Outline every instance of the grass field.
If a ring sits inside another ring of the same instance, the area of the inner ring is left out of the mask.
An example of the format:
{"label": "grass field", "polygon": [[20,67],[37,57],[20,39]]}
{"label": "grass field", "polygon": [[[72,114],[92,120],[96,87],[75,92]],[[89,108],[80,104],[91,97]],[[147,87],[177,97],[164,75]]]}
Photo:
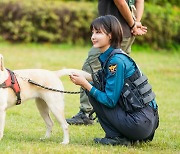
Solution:
{"label": "grass field", "polygon": [[[100,153],[101,154],[108,153],[106,154],[119,153],[135,154],[144,153],[157,153],[168,154],[180,153],[180,52],[154,51],[148,48],[133,47],[133,51],[131,55],[136,61],[144,72],[149,78],[149,80],[152,85],[157,97],[156,98],[159,106],[160,122],[159,128],[157,130],[153,141],[151,142],[128,147],[118,146],[107,146],[97,145],[93,143],[93,138],[98,137],[104,137],[104,134],[98,122],[91,126],[69,126],[70,138],[70,144],[65,146],[60,144],[62,140],[62,130],[53,116],[52,117],[54,121],[54,126],[52,136],[49,140],[41,141],[39,138],[45,134],[45,126],[43,121],[39,114],[33,99],[19,106],[15,106],[7,111],[6,122],[4,137],[0,142],[0,153],[5,154],[11,153],[26,154],[42,154],[67,153],[73,154],[77,153],[90,154]],[[29,44],[23,44],[15,45],[4,42],[0,44],[0,53],[4,55],[5,66],[12,70],[16,69],[39,68],[53,70],[64,68],[76,68],[80,69],[87,55],[87,53],[90,47],[74,47],[69,45]],[[79,95],[73,95],[65,94],[65,113],[67,119],[79,111]],[[65,90],[78,91],[79,88],[71,83],[68,77],[63,77],[62,80],[64,84]]]}

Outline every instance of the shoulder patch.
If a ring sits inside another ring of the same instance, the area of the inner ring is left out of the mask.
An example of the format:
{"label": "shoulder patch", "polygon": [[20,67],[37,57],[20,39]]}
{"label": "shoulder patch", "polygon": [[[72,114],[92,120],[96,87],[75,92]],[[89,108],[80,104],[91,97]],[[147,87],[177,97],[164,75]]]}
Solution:
{"label": "shoulder patch", "polygon": [[117,64],[110,64],[108,68],[109,68],[109,71],[113,74],[116,72],[117,68]]}

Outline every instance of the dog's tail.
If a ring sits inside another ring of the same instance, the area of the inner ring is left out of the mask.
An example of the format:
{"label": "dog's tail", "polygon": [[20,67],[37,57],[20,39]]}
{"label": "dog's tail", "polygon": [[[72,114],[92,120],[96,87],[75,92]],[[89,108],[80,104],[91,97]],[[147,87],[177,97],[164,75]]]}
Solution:
{"label": "dog's tail", "polygon": [[67,75],[72,75],[74,73],[82,75],[89,81],[93,81],[92,80],[91,74],[88,73],[82,70],[74,69],[63,69],[61,70],[55,71],[56,75],[59,77]]}

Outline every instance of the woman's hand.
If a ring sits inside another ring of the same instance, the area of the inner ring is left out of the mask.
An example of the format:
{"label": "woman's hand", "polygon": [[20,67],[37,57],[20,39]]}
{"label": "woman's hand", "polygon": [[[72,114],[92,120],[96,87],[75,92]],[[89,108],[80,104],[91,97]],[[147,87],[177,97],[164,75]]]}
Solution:
{"label": "woman's hand", "polygon": [[135,22],[135,26],[132,28],[131,32],[134,36],[139,35],[143,35],[147,33],[147,27],[142,25],[141,22]]}
{"label": "woman's hand", "polygon": [[81,75],[76,73],[72,73],[72,75],[70,75],[70,78],[73,83],[82,87],[88,90],[89,92],[91,90],[92,86],[85,78],[85,77]]}

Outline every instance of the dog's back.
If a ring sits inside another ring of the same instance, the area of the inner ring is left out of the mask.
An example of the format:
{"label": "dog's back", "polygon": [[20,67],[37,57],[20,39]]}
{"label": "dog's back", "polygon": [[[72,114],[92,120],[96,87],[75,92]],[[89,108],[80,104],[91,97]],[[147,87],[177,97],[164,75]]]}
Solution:
{"label": "dog's back", "polygon": [[[47,93],[52,93],[52,95],[54,95],[52,92],[42,88],[38,87],[35,85],[29,83],[28,80],[31,80],[43,86],[51,88],[58,89],[63,91],[64,89],[63,85],[61,81],[57,75],[51,71],[47,70],[39,69],[27,69],[23,70],[15,70],[14,73],[15,73],[19,84],[21,88],[21,94],[22,100],[26,100],[31,98],[28,97],[35,98],[39,97],[43,97],[47,95],[49,94]],[[61,92],[60,95],[63,95]]]}

